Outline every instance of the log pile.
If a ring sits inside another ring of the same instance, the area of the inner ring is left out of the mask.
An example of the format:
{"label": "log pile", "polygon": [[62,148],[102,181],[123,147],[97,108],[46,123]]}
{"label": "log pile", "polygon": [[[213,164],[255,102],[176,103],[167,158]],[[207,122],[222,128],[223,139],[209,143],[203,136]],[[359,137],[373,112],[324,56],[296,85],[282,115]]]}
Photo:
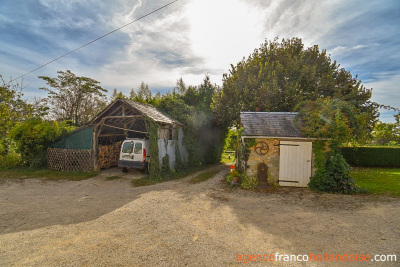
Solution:
{"label": "log pile", "polygon": [[118,164],[118,160],[121,146],[121,142],[117,143],[115,143],[111,145],[100,145],[98,151],[98,162],[99,166],[102,170],[104,168],[108,168],[119,165]]}

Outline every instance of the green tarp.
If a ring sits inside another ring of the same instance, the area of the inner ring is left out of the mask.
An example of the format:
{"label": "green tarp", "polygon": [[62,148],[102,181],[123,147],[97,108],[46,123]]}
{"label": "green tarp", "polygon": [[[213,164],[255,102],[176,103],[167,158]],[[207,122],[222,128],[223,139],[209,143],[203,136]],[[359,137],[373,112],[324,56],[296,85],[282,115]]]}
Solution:
{"label": "green tarp", "polygon": [[93,130],[93,126],[89,126],[91,127],[87,127],[80,129],[79,129],[66,136],[65,136],[60,140],[51,144],[50,147],[55,148],[77,149],[91,149],[92,147]]}

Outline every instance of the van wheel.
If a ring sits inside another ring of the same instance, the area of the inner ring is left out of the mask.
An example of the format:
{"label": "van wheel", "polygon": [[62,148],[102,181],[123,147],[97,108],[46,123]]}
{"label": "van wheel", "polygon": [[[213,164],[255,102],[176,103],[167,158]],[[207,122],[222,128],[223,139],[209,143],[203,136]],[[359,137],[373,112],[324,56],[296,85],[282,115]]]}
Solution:
{"label": "van wheel", "polygon": [[122,170],[122,172],[127,173],[128,172],[128,168],[127,167],[123,167]]}

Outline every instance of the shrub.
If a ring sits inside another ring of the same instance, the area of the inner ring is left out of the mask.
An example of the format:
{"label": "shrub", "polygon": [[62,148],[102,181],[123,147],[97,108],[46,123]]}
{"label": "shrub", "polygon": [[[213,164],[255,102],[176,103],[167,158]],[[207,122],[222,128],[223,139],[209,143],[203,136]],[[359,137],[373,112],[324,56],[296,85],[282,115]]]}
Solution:
{"label": "shrub", "polygon": [[392,147],[341,147],[341,153],[346,160],[351,166],[370,167],[400,167],[400,148]]}
{"label": "shrub", "polygon": [[226,179],[227,183],[231,184],[232,180],[232,177],[230,173],[228,175],[227,173]]}
{"label": "shrub", "polygon": [[325,164],[321,169],[321,167],[316,170],[316,175],[312,177],[309,183],[309,187],[318,191],[330,192],[350,194],[351,193],[359,192],[359,189],[355,185],[355,180],[350,177],[349,175],[351,168],[346,162],[342,155],[336,150],[332,150],[326,153]]}
{"label": "shrub", "polygon": [[20,155],[13,151],[10,151],[7,155],[1,156],[0,154],[0,168],[9,168],[18,167],[21,163],[21,159]]}
{"label": "shrub", "polygon": [[46,153],[47,147],[61,136],[61,134],[67,132],[74,128],[65,123],[59,123],[55,121],[45,121],[39,119],[35,120],[29,120],[19,124],[13,128],[10,134],[11,139],[16,143],[17,150],[21,155],[21,159],[24,165],[34,168],[41,168],[47,166]]}
{"label": "shrub", "polygon": [[243,189],[247,189],[250,190],[255,189],[258,185],[258,180],[256,176],[254,175],[250,175],[250,176],[245,173],[244,173],[240,175],[241,182],[241,186]]}

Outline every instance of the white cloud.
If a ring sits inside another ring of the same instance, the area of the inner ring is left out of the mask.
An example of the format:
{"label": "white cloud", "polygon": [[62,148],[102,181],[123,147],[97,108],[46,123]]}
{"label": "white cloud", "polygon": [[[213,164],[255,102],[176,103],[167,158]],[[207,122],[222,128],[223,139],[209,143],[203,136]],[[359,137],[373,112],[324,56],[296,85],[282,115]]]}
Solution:
{"label": "white cloud", "polygon": [[[109,37],[64,58],[31,75],[26,79],[37,80],[36,75],[55,76],[57,70],[70,69],[79,76],[87,76],[99,80],[104,87],[123,89],[127,93],[130,88],[137,88],[143,80],[153,89],[174,87],[177,79],[182,77],[187,84],[198,85],[203,79],[205,74],[210,74],[213,82],[221,84],[222,74],[228,72],[231,64],[235,65],[239,61],[250,54],[266,39],[300,37],[306,47],[316,44],[332,53],[346,69],[361,71],[360,76],[369,81],[375,79],[373,83],[365,83],[366,87],[374,87],[374,101],[394,105],[399,102],[397,85],[400,81],[400,75],[395,65],[392,72],[379,75],[382,64],[387,61],[398,62],[399,55],[395,48],[387,48],[385,40],[378,38],[388,27],[397,23],[377,24],[376,28],[372,29],[362,26],[362,19],[366,20],[384,5],[369,2],[337,0],[333,1],[227,0],[187,0],[178,2],[148,17],[125,28]],[[85,30],[96,36],[120,27],[167,3],[166,1],[119,0],[109,1],[79,0],[39,0],[54,16],[26,12],[20,21],[0,11],[0,20],[6,24],[12,20],[22,25],[43,44],[48,51],[40,52],[41,47],[34,47],[24,44],[1,42],[5,57],[1,58],[0,71],[3,75],[21,73],[46,62],[81,45],[93,38],[85,35]],[[12,57],[19,60],[18,65],[13,64]],[[371,31],[371,38],[365,33]],[[378,58],[386,60],[378,62]]]}
{"label": "white cloud", "polygon": [[373,95],[372,100],[384,105],[389,105],[400,109],[400,74],[390,73],[381,73],[376,81],[367,83],[364,85],[368,88],[373,88]]}

